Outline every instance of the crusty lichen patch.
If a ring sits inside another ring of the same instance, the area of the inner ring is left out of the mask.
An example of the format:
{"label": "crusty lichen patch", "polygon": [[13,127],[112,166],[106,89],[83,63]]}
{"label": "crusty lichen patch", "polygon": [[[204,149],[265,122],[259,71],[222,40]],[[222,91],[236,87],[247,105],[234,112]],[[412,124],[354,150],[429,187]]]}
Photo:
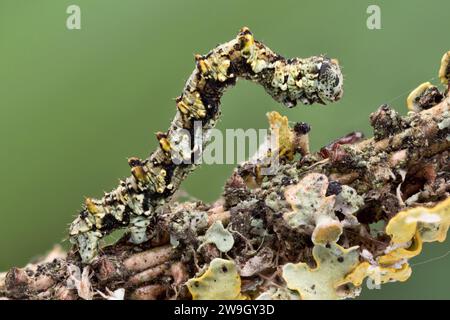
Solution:
{"label": "crusty lichen patch", "polygon": [[217,258],[212,260],[204,274],[199,277],[193,278],[187,281],[186,285],[194,300],[237,300],[246,298],[241,293],[241,280],[234,261]]}

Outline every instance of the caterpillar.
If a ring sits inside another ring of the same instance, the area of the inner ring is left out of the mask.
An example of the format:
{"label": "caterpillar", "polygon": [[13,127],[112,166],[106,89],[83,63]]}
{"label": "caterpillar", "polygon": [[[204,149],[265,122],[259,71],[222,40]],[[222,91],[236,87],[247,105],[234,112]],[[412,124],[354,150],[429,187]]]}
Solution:
{"label": "caterpillar", "polygon": [[177,113],[166,133],[160,132],[156,134],[160,146],[147,159],[129,158],[128,163],[131,168],[131,176],[120,182],[118,187],[105,195],[100,199],[87,198],[79,214],[70,226],[70,241],[77,246],[83,263],[90,263],[98,255],[99,239],[117,229],[127,227],[130,232],[130,242],[137,244],[148,241],[147,229],[158,211],[171,197],[188,174],[198,165],[194,162],[174,161],[172,154],[178,155],[184,159],[194,158],[202,150],[191,150],[189,142],[182,138],[181,131],[190,131],[192,137],[197,134],[194,123],[201,122],[203,147],[208,141],[208,133],[215,125],[220,115],[220,100],[226,88],[233,86],[238,78],[246,79],[260,84],[273,99],[290,108],[300,103],[307,105],[315,103],[325,104],[339,100],[343,93],[343,77],[337,60],[321,56],[287,59],[277,54],[260,42],[255,40],[250,30],[244,26],[235,39],[218,46],[207,54],[195,56],[196,67],[188,79],[181,94],[176,100]]}

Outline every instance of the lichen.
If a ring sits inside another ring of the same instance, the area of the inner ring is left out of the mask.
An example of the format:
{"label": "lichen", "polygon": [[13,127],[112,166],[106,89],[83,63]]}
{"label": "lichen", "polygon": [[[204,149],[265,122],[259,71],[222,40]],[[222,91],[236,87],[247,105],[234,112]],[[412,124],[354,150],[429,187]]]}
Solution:
{"label": "lichen", "polygon": [[275,288],[271,287],[254,299],[257,300],[298,300],[301,298],[300,297],[296,291],[293,291],[285,288],[279,287],[281,288]]}
{"label": "lichen", "polygon": [[243,264],[239,269],[239,274],[244,277],[250,277],[269,268],[273,267],[274,253],[272,249],[265,247],[260,250],[256,255],[247,260]]}
{"label": "lichen", "polygon": [[287,116],[281,116],[278,112],[275,111],[267,113],[267,117],[269,121],[271,133],[275,135],[275,138],[278,143],[278,155],[280,159],[292,160],[294,156],[296,147],[295,142],[294,134],[292,130],[289,126],[289,122]]}
{"label": "lichen", "polygon": [[358,225],[359,223],[355,215],[358,210],[364,206],[364,200],[362,196],[358,195],[355,189],[349,186],[345,185],[341,185],[341,190],[336,196],[334,210],[342,214],[346,217],[343,222],[344,226],[349,227]]}
{"label": "lichen", "polygon": [[386,227],[386,233],[391,236],[392,242],[396,244],[401,243],[405,243],[412,240],[415,234],[418,233],[424,242],[431,242],[436,241],[443,242],[446,238],[447,232],[450,225],[450,198],[447,199],[430,208],[424,207],[415,207],[400,212],[390,220]]}
{"label": "lichen", "polygon": [[441,60],[441,63],[439,71],[439,78],[442,83],[447,85],[449,81],[450,77],[450,51],[447,51],[443,56]]}
{"label": "lichen", "polygon": [[393,265],[404,260],[408,260],[420,254],[422,250],[422,244],[423,242],[419,233],[416,233],[412,240],[405,246],[390,246],[385,250],[385,254],[378,258],[378,262],[382,265]]}
{"label": "lichen", "polygon": [[438,123],[438,127],[441,131],[442,130],[450,128],[450,111],[445,111],[447,112],[444,112],[442,121]]}
{"label": "lichen", "polygon": [[245,299],[245,296],[241,294],[241,280],[234,261],[217,258],[212,260],[207,269],[201,276],[188,280],[186,284],[193,300],[236,300]]}
{"label": "lichen", "polygon": [[234,239],[232,234],[226,229],[224,227],[221,221],[215,221],[208,229],[205,235],[201,238],[202,244],[199,248],[206,244],[213,243],[221,252],[225,253],[229,251],[233,247],[234,243]]}
{"label": "lichen", "polygon": [[[312,236],[313,243],[318,244],[324,244],[337,241],[342,233],[343,229],[343,225],[357,225],[358,221],[353,215],[363,204],[362,199],[352,187],[343,186],[341,192],[337,195],[327,195],[329,183],[327,176],[317,173],[312,173],[305,176],[298,184],[288,187],[285,192],[286,201],[291,205],[292,211],[284,213],[283,217],[286,222],[291,228],[295,228],[312,225],[314,229]],[[341,222],[337,217],[335,213],[337,210],[346,216],[345,222]]]}
{"label": "lichen", "polygon": [[430,108],[435,105],[441,101],[443,97],[436,86],[434,86],[429,82],[425,82],[420,85],[410,93],[407,99],[407,106],[409,110],[415,112],[419,112]]}
{"label": "lichen", "polygon": [[357,265],[359,260],[359,252],[357,246],[346,249],[336,244],[331,244],[326,246],[320,245],[316,245],[313,250],[313,254],[316,264],[316,268],[311,268],[305,263],[299,263],[297,264],[289,263],[283,266],[283,278],[286,282],[288,288],[294,290],[298,291],[302,299],[308,300],[335,299],[345,298],[349,293],[345,294],[339,291],[339,286],[344,282],[345,276],[351,272]]}
{"label": "lichen", "polygon": [[181,243],[185,244],[190,244],[194,243],[198,241],[197,236],[200,232],[201,235],[207,229],[208,225],[208,215],[206,212],[197,210],[194,205],[187,206],[183,206],[179,205],[174,207],[173,209],[176,213],[172,218],[172,222],[170,225],[170,241],[173,246],[176,247]]}
{"label": "lichen", "polygon": [[385,283],[398,281],[402,282],[407,280],[411,274],[411,269],[407,263],[402,264],[399,268],[391,267],[384,267],[377,265],[372,265],[368,262],[362,262],[350,273],[339,284],[340,286],[345,285],[350,283],[357,287],[361,286],[365,278],[369,278],[373,281],[374,285],[380,285]]}

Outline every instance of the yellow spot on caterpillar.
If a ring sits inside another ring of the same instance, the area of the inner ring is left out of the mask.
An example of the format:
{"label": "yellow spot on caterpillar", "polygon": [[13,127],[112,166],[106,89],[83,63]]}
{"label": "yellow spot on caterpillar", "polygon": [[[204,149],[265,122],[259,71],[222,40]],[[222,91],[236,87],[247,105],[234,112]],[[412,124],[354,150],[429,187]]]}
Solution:
{"label": "yellow spot on caterpillar", "polygon": [[166,138],[161,138],[159,141],[159,143],[161,147],[162,150],[166,152],[170,152],[171,148],[169,140]]}
{"label": "yellow spot on caterpillar", "polygon": [[189,108],[184,102],[180,100],[177,104],[177,107],[179,111],[183,114],[187,115],[189,112]]}
{"label": "yellow spot on caterpillar", "polygon": [[227,55],[216,54],[206,58],[200,55],[195,56],[197,63],[198,68],[200,72],[204,79],[212,78],[219,81],[223,82],[228,79],[228,69],[230,65],[230,61]]}
{"label": "yellow spot on caterpillar", "polygon": [[206,111],[204,106],[201,100],[199,92],[195,94],[195,99],[192,104],[190,110],[191,113],[193,117],[198,119],[203,118],[206,116]]}
{"label": "yellow spot on caterpillar", "polygon": [[141,166],[136,166],[131,169],[131,171],[132,175],[136,178],[135,179],[141,182],[143,182],[147,181],[146,176],[146,174],[143,167]]}
{"label": "yellow spot on caterpillar", "polygon": [[201,99],[199,92],[194,92],[188,95],[190,96],[185,96],[177,98],[177,107],[180,112],[185,115],[189,115],[197,119],[204,118],[206,115],[206,111]]}
{"label": "yellow spot on caterpillar", "polygon": [[335,58],[334,58],[330,60],[332,61],[331,62],[337,65],[339,65],[339,60]]}
{"label": "yellow spot on caterpillar", "polygon": [[86,198],[85,201],[85,206],[88,212],[94,215],[99,212],[96,206],[91,198]]}
{"label": "yellow spot on caterpillar", "polygon": [[238,34],[238,39],[241,45],[241,51],[244,56],[248,56],[250,54],[253,47],[255,43],[254,40],[253,36],[251,32],[248,27],[243,27],[240,31],[239,36]]}
{"label": "yellow spot on caterpillar", "polygon": [[202,56],[198,54],[196,54],[195,57],[196,60],[200,71],[204,75],[208,73],[208,67]]}
{"label": "yellow spot on caterpillar", "polygon": [[137,181],[143,182],[147,182],[147,177],[145,169],[144,169],[142,164],[142,160],[136,157],[132,157],[128,159],[128,163],[131,168],[131,172],[134,177]]}

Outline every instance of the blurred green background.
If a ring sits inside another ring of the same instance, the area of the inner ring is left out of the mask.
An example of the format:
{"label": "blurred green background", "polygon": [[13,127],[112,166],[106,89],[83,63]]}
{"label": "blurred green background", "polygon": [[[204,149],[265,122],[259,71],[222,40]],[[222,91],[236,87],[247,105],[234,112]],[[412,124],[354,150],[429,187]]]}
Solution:
{"label": "blurred green background", "polygon": [[[153,132],[166,129],[175,112],[174,98],[179,94],[186,79],[194,67],[193,54],[207,52],[219,43],[231,40],[242,26],[249,26],[257,38],[285,57],[305,57],[321,53],[338,58],[345,74],[345,94],[341,102],[325,107],[301,107],[289,110],[278,105],[256,85],[242,81],[225,95],[223,102],[223,117],[218,128],[267,128],[265,112],[277,109],[294,121],[306,121],[312,125],[312,145],[315,150],[332,139],[354,130],[362,130],[369,136],[368,115],[382,103],[389,102],[402,113],[406,113],[405,99],[409,91],[421,83],[436,77],[441,55],[450,48],[448,14],[450,7],[449,1],[317,1],[229,1],[59,0],[0,0],[0,200],[0,270],[25,263],[34,256],[65,240],[67,227],[79,209],[85,195],[98,196],[115,186],[119,178],[129,174],[126,158],[130,156],[146,157],[157,144]],[[361,297],[367,299],[450,298],[450,255],[424,264],[419,263],[444,255],[450,248],[449,242],[442,244],[425,245],[423,254],[414,261],[413,274],[408,282],[383,285],[382,290],[364,290]],[[201,166],[182,186],[192,196],[208,202],[216,199],[232,169],[231,165]],[[377,4],[381,8],[382,30],[368,30],[366,26],[368,4]],[[81,7],[81,30],[68,30],[66,8],[73,3]]]}

